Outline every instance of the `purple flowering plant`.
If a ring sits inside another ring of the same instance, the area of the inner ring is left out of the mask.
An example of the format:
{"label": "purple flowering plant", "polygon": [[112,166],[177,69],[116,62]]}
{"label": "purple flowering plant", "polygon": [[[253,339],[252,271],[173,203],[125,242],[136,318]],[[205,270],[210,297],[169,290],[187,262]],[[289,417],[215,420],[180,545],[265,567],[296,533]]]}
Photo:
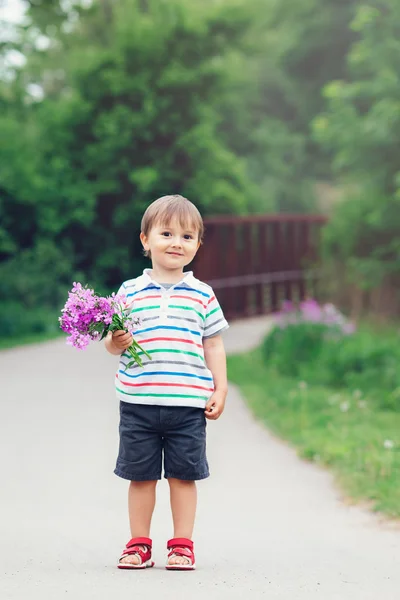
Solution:
{"label": "purple flowering plant", "polygon": [[331,357],[336,355],[337,344],[343,346],[344,339],[349,337],[355,330],[355,326],[332,304],[320,305],[315,299],[308,299],[298,303],[294,303],[287,300],[282,304],[281,311],[274,315],[275,325],[272,330],[265,338],[262,346],[264,358],[281,373],[290,377],[299,377],[303,380],[316,381],[317,377],[321,381],[332,372]]}
{"label": "purple flowering plant", "polygon": [[348,321],[344,315],[331,303],[321,305],[314,299],[307,299],[297,306],[292,302],[287,300],[283,302],[281,310],[276,316],[276,321],[279,328],[284,329],[291,325],[296,325],[302,323],[313,323],[327,326],[328,329],[335,330],[343,335],[349,335],[355,332],[355,326],[353,322]]}
{"label": "purple flowering plant", "polygon": [[[126,302],[126,296],[113,294],[106,297],[99,296],[91,289],[78,283],[74,282],[72,289],[68,294],[68,298],[59,318],[60,328],[68,334],[67,344],[81,350],[85,349],[91,341],[99,341],[105,338],[110,331],[125,330],[133,335],[140,321],[131,314],[131,305]],[[138,352],[143,352],[147,357],[152,358],[134,339],[131,345],[127,350],[133,360],[128,363],[126,369],[136,362],[140,367],[144,366]]]}

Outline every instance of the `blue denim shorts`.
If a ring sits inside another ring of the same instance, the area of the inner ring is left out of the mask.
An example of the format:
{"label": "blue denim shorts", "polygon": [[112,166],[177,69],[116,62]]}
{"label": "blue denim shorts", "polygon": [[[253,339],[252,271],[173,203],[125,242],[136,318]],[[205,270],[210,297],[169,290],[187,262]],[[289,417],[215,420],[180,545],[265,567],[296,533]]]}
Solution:
{"label": "blue denim shorts", "polygon": [[119,428],[120,438],[119,453],[114,473],[122,478],[135,481],[161,480],[162,466],[162,460],[164,457],[164,477],[185,480],[198,480],[207,478],[209,474],[208,464],[206,456],[206,420],[203,409],[190,407],[176,407],[133,404],[120,401],[120,423]]}

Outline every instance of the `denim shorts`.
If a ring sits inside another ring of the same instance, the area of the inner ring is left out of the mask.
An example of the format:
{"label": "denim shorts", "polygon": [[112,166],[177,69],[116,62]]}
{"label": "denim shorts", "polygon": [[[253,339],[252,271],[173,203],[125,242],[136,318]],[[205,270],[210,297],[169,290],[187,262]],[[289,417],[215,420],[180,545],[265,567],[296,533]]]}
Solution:
{"label": "denim shorts", "polygon": [[206,456],[206,420],[203,408],[177,407],[134,404],[120,401],[120,423],[119,428],[120,438],[119,453],[114,473],[122,478],[135,481],[161,480],[162,466],[162,459],[164,456],[164,477],[185,480],[198,480],[207,478],[209,474],[208,464]]}

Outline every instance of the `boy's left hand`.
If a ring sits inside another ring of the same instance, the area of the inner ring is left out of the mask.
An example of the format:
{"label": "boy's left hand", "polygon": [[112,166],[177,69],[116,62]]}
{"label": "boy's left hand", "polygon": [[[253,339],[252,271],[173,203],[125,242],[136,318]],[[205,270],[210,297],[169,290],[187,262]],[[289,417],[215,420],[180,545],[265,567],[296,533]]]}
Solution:
{"label": "boy's left hand", "polygon": [[219,418],[223,411],[225,406],[226,394],[221,392],[215,391],[206,404],[205,413],[206,418],[211,420],[215,420]]}

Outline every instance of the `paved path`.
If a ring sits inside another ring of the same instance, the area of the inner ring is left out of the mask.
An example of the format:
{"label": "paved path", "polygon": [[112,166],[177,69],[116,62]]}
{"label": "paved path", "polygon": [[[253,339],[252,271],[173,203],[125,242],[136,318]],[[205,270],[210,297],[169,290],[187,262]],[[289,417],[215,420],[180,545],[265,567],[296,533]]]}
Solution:
{"label": "paved path", "polygon": [[[200,499],[195,539],[199,569],[193,573],[169,573],[163,569],[165,540],[172,534],[166,482],[160,482],[153,531],[156,568],[141,572],[120,572],[114,567],[119,551],[128,538],[126,506],[127,484],[112,474],[117,448],[118,409],[112,393],[115,360],[97,345],[80,354],[59,341],[0,353],[1,443],[0,532],[0,600],[58,600],[65,597],[75,600],[114,600],[144,595],[148,600],[180,598],[242,600],[262,598],[293,600],[397,600],[400,596],[400,528],[380,523],[377,517],[342,502],[329,474],[313,465],[300,461],[293,450],[272,436],[252,419],[235,386],[230,389],[228,406],[221,421],[209,424],[209,456],[213,476],[199,485]],[[268,327],[267,318],[234,324],[225,335],[227,350],[253,346]],[[60,390],[57,395],[52,390],[57,382]]]}

